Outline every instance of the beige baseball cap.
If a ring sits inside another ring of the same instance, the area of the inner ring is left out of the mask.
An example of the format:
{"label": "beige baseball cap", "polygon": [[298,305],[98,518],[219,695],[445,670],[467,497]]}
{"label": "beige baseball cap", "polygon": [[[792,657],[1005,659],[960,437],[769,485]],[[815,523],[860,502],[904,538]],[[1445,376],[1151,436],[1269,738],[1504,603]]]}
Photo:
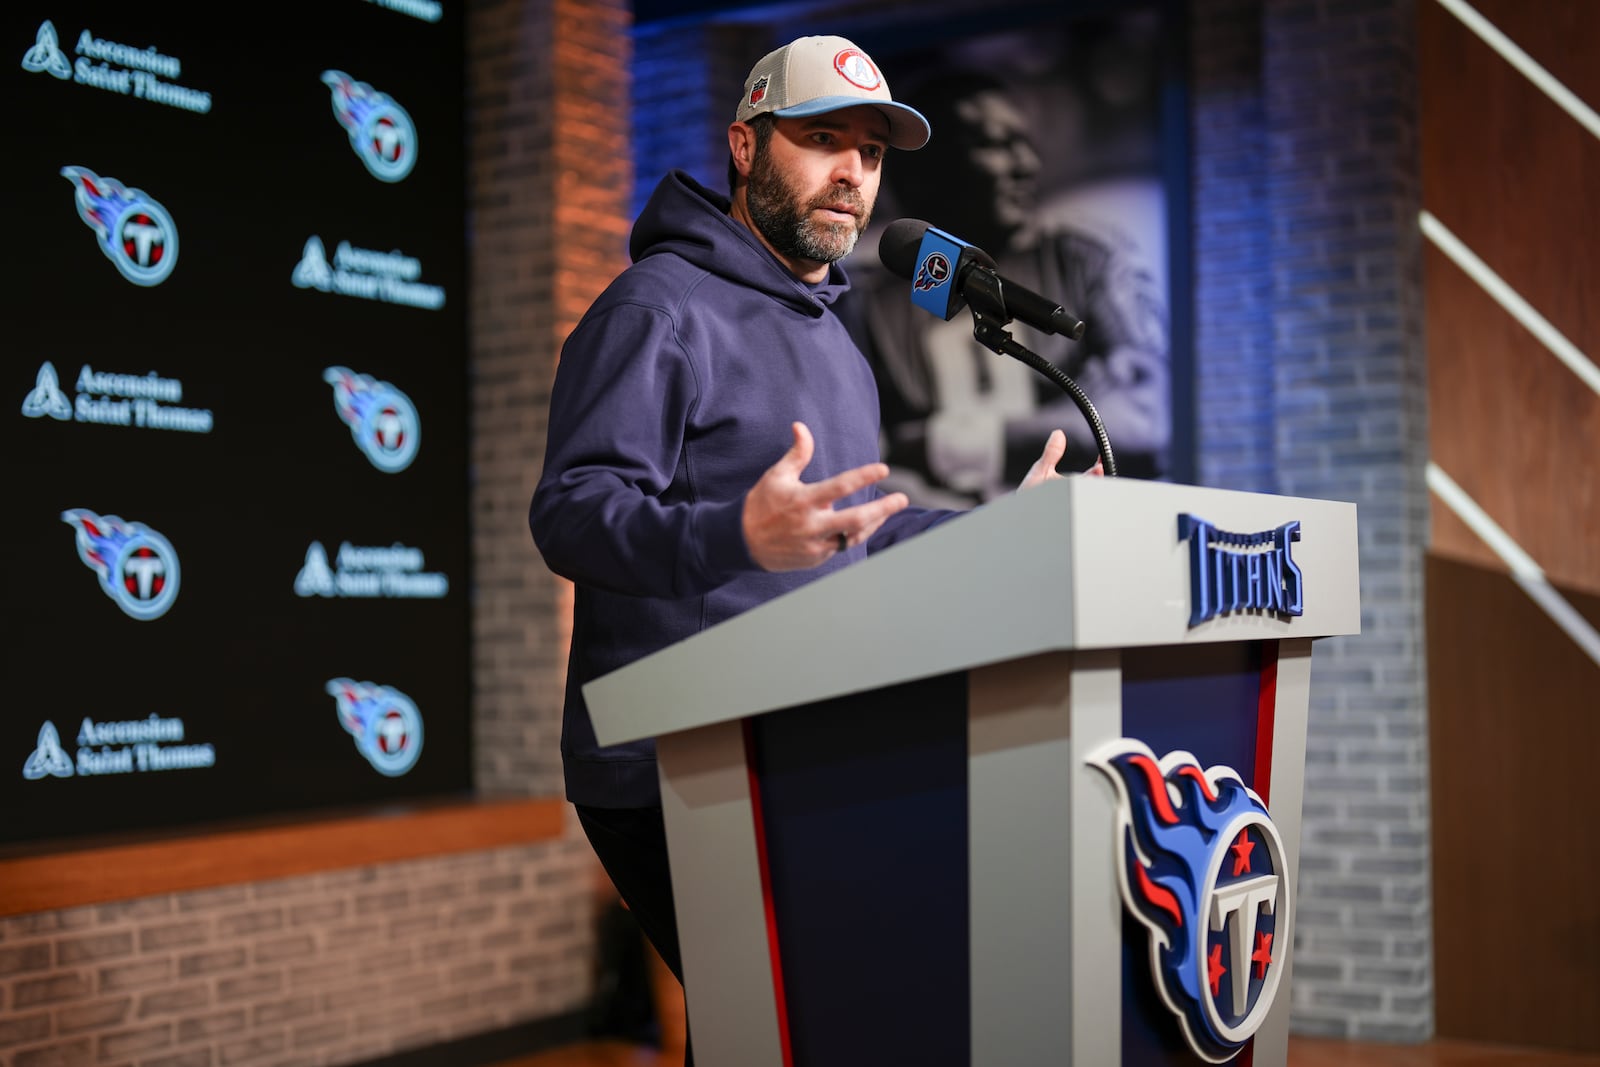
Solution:
{"label": "beige baseball cap", "polygon": [[927,119],[914,109],[893,100],[886,80],[867,54],[847,39],[836,36],[808,36],[797,39],[763,57],[750,71],[736,113],[736,121],[746,122],[758,114],[770,113],[780,117],[806,117],[864,104],[876,106],[890,122],[889,144],[896,149],[915,150],[925,145],[932,133]]}

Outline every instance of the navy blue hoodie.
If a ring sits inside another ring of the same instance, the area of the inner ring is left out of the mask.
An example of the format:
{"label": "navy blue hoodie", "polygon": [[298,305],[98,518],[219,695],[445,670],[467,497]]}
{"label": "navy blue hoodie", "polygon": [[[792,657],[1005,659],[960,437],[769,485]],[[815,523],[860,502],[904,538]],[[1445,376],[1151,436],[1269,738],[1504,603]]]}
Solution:
{"label": "navy blue hoodie", "polygon": [[[533,537],[548,566],[577,586],[562,739],[568,800],[597,807],[643,807],[660,803],[653,741],[599,747],[582,696],[581,685],[911,535],[954,513],[906,509],[887,521],[869,542],[806,572],[767,573],[753,562],[742,534],[744,496],[792,444],[791,423],[802,421],[812,430],[816,452],[801,478],[810,483],[879,459],[879,398],[870,368],[829,306],[850,284],[837,263],[818,286],[801,282],[728,212],[728,201],[679,171],[664,177],[635,224],[629,248],[634,262],[595,302],[564,344],[552,395],[545,465],[529,511]],[[869,488],[839,502],[838,507],[864,503],[878,492]]]}

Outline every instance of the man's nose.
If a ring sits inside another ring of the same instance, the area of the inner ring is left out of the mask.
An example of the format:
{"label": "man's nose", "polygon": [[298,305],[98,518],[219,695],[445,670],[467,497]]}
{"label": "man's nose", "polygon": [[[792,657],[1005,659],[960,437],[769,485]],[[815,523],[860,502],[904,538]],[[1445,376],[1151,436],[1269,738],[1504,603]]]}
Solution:
{"label": "man's nose", "polygon": [[853,151],[841,152],[836,163],[834,173],[834,179],[836,183],[845,184],[853,188],[859,187],[863,183],[865,169],[859,152]]}

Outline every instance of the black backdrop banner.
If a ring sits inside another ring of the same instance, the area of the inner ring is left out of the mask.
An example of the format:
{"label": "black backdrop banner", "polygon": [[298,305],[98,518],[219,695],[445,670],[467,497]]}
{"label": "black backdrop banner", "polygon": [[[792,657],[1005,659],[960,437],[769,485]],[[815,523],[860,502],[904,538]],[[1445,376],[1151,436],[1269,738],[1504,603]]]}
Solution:
{"label": "black backdrop banner", "polygon": [[0,731],[0,842],[34,841],[467,791],[470,780],[463,30],[460,5],[423,0],[282,0],[223,18],[214,5],[25,0],[0,15],[4,160],[0,173],[11,252],[4,288],[3,553],[8,565]]}

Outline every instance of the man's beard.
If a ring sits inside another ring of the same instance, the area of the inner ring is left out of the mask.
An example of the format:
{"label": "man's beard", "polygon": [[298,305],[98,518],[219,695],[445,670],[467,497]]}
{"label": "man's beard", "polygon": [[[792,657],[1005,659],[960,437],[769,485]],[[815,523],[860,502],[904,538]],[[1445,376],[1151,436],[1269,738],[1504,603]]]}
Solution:
{"label": "man's beard", "polygon": [[[870,218],[870,209],[857,189],[827,189],[809,198],[791,185],[772,163],[769,152],[758,151],[753,162],[747,189],[747,205],[753,224],[774,249],[785,257],[822,263],[830,263],[849,255]],[[812,221],[812,210],[834,204],[847,204],[860,212],[852,221],[826,222]]]}

